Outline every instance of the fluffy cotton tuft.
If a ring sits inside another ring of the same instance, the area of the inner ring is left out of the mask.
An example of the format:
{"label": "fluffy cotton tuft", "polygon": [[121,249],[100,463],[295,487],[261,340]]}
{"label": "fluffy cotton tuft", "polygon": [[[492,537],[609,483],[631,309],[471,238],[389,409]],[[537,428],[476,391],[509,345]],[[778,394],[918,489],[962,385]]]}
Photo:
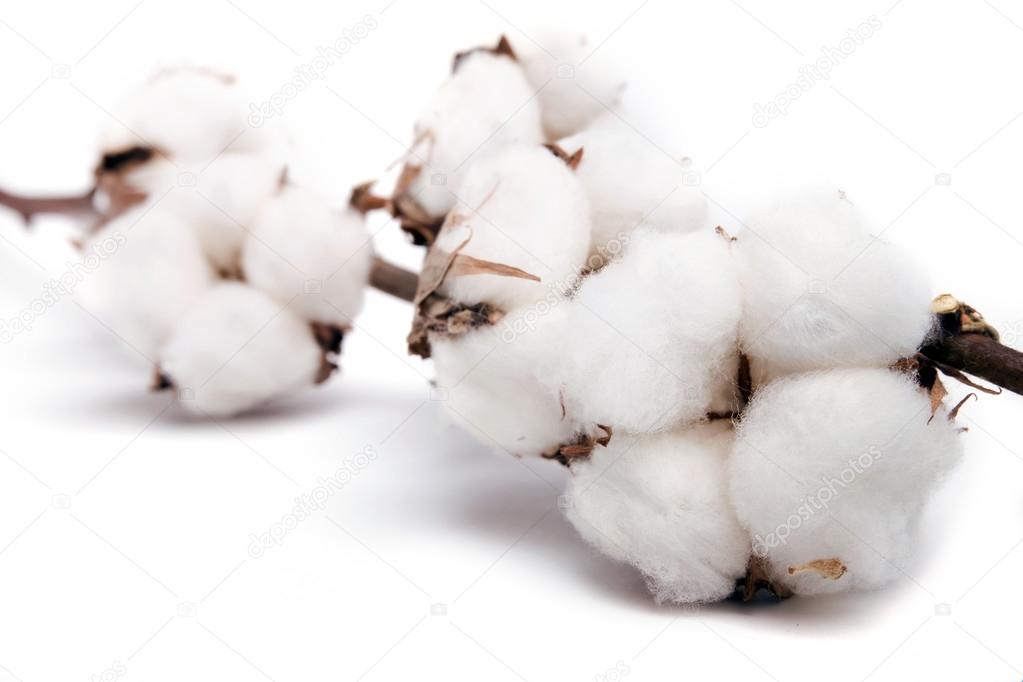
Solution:
{"label": "fluffy cotton tuft", "polygon": [[640,230],[634,233],[621,260],[586,278],[574,299],[566,304],[568,311],[560,338],[562,348],[560,361],[548,377],[562,393],[568,414],[584,423],[606,424],[618,431],[643,432],[672,428],[684,422],[703,419],[711,409],[730,409],[729,404],[717,405],[722,396],[733,392],[737,359],[737,326],[740,314],[740,289],[727,242],[711,230],[683,235]]}
{"label": "fluffy cotton tuft", "polygon": [[495,325],[482,327],[453,338],[431,338],[432,354],[438,387],[443,397],[442,405],[450,418],[490,447],[518,456],[533,457],[556,450],[558,446],[569,443],[577,434],[576,424],[565,416],[557,394],[547,389],[539,379],[540,373],[558,361],[557,348],[551,336],[559,330],[560,308],[554,308],[546,316],[534,317],[531,311],[509,315]]}
{"label": "fluffy cotton tuft", "polygon": [[932,294],[927,277],[907,253],[868,234],[861,215],[844,194],[831,188],[812,189],[785,199],[745,220],[749,228],[739,233],[736,250],[745,297],[741,333],[744,350],[774,375],[831,367],[854,366],[881,367],[912,353],[921,345],[931,326],[930,305]]}
{"label": "fluffy cotton tuft", "polygon": [[591,252],[605,253],[621,240],[621,235],[639,226],[668,231],[690,231],[706,227],[707,203],[701,192],[692,184],[693,176],[689,161],[680,157],[674,160],[616,119],[601,117],[599,124],[558,142],[569,155],[582,147],[583,154],[576,172],[586,190],[590,202],[593,234]]}
{"label": "fluffy cotton tuft", "polygon": [[510,146],[493,157],[479,161],[471,167],[458,191],[460,205],[452,211],[437,238],[436,247],[450,253],[472,236],[460,253],[480,259],[515,267],[540,278],[539,282],[520,278],[489,274],[472,274],[447,277],[440,292],[457,301],[468,303],[488,302],[507,312],[517,307],[535,303],[567,287],[584,267],[590,243],[589,207],[582,185],[565,163],[541,146]]}
{"label": "fluffy cotton tuft", "polygon": [[549,139],[558,139],[581,131],[596,118],[617,105],[626,83],[614,63],[604,60],[590,60],[598,45],[583,34],[540,30],[535,33],[536,40],[522,41],[515,45],[516,54],[533,88],[537,89],[544,129]]}
{"label": "fluffy cotton tuft", "polygon": [[102,254],[94,270],[85,278],[79,290],[84,305],[127,344],[150,359],[155,358],[158,349],[180,319],[213,285],[213,273],[203,253],[195,233],[189,223],[156,202],[144,204],[130,210],[113,220],[87,242],[84,249],[85,254]]}
{"label": "fluffy cotton tuft", "polygon": [[262,293],[241,283],[227,282],[218,285],[179,321],[174,333],[159,355],[159,370],[172,382],[182,405],[187,409],[203,415],[222,416],[233,415],[314,382],[321,363],[322,353],[305,321]]}
{"label": "fluffy cotton tuft", "polygon": [[[755,550],[766,557],[777,581],[798,593],[809,594],[876,588],[899,577],[910,556],[918,517],[929,495],[962,456],[957,427],[949,423],[942,408],[929,423],[930,401],[910,377],[883,369],[846,369],[799,375],[770,384],[757,393],[740,423],[730,465],[731,494],[739,519],[750,532]],[[828,580],[811,571],[789,575],[787,568],[825,559],[839,559],[848,572],[836,580]]]}
{"label": "fluffy cotton tuft", "polygon": [[572,476],[567,489],[567,517],[584,539],[608,556],[633,565],[644,574],[657,600],[687,603],[712,602],[728,597],[745,570],[750,550],[748,535],[740,526],[729,504],[726,473],[727,454],[733,440],[730,422],[720,421],[657,435],[614,437],[607,448],[596,448],[589,459],[572,464]]}
{"label": "fluffy cotton tuft", "polygon": [[537,144],[543,141],[538,103],[535,98],[535,87],[531,86],[519,65],[508,57],[479,50],[463,58],[454,74],[442,85],[417,119],[414,130],[417,142],[408,160],[411,165],[423,165],[422,170],[406,191],[426,212],[436,218],[443,217],[454,205],[456,200],[452,193],[471,163],[492,153],[513,142]]}
{"label": "fluffy cotton tuft", "polygon": [[290,309],[306,319],[347,328],[360,310],[373,256],[369,235],[362,215],[352,209],[336,210],[327,205],[318,195],[289,185],[268,202],[252,224],[251,236],[245,243],[242,256],[242,269],[247,281],[283,303],[292,302]]}

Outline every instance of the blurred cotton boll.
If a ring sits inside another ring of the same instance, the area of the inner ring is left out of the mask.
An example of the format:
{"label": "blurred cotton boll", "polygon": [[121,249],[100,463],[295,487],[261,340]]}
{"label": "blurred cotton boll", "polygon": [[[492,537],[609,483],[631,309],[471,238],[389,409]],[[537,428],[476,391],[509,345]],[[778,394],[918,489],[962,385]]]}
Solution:
{"label": "blurred cotton boll", "polygon": [[150,359],[154,359],[160,346],[181,318],[214,284],[214,273],[203,253],[198,237],[186,220],[157,203],[138,206],[113,220],[86,242],[86,250],[94,243],[112,240],[119,245],[82,284],[79,292],[85,307],[106,322],[122,341]]}
{"label": "blurred cotton boll", "polygon": [[250,237],[245,244],[242,259],[242,270],[247,281],[282,303],[292,303],[291,310],[311,322],[319,322],[347,329],[361,309],[373,256],[373,250],[363,215],[349,208],[335,210],[314,193],[294,186],[287,186],[268,202],[252,224]]}
{"label": "blurred cotton boll", "polygon": [[600,59],[590,61],[598,45],[584,34],[546,29],[535,31],[532,39],[519,41],[514,48],[532,86],[537,92],[545,132],[550,139],[558,139],[581,131],[601,114],[617,106],[619,98],[625,86],[625,79],[614,64]]}
{"label": "blurred cotton boll", "polygon": [[534,93],[520,66],[510,57],[479,49],[459,60],[454,73],[444,82],[421,112],[415,123],[415,142],[406,163],[422,169],[402,191],[434,218],[442,218],[456,203],[454,192],[472,163],[512,143],[538,144],[543,141],[539,109]]}
{"label": "blurred cotton boll", "polygon": [[185,409],[202,415],[230,416],[314,383],[324,358],[306,322],[289,309],[257,290],[239,283],[226,282],[216,286],[179,320],[171,337],[159,353],[159,367],[161,374],[174,388],[180,403]]}

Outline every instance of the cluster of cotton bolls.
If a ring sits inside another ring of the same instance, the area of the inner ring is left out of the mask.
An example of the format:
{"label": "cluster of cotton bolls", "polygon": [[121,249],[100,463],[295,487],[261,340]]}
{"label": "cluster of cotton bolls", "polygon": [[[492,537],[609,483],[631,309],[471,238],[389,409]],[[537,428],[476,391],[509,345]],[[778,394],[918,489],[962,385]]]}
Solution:
{"label": "cluster of cotton bolls", "polygon": [[[690,160],[657,150],[613,114],[623,82],[609,72],[587,73],[585,83],[562,79],[551,88],[545,72],[560,68],[503,39],[497,48],[465,52],[416,123],[414,147],[395,192],[393,209],[428,247],[409,348],[433,359],[447,414],[490,446],[518,457],[541,456],[570,466],[566,514],[584,538],[607,555],[639,568],[658,599],[702,603],[729,597],[754,566],[776,591],[808,594],[877,587],[899,576],[910,554],[912,534],[925,500],[959,456],[958,430],[912,375],[891,369],[893,362],[914,354],[931,332],[931,292],[928,280],[906,253],[871,236],[868,222],[838,188],[803,186],[740,218],[744,227],[733,236],[716,227],[703,195],[686,182]],[[586,45],[574,35],[551,45]],[[541,49],[544,59],[563,50]]]}
{"label": "cluster of cotton bolls", "polygon": [[214,416],[235,414],[330,376],[342,336],[359,310],[373,257],[362,214],[351,208],[334,209],[323,197],[288,182],[279,142],[265,130],[246,126],[245,103],[232,79],[207,71],[183,69],[160,73],[126,99],[102,140],[102,155],[96,171],[96,203],[102,216],[83,242],[85,250],[114,236],[119,246],[85,282],[81,292],[86,308],[156,367],[156,388],[173,388],[185,409]]}

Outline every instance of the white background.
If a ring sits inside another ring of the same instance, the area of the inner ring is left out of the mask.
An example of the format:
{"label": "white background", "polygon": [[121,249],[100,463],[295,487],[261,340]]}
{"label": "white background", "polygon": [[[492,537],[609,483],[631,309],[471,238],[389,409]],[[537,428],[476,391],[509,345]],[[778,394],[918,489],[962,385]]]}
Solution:
{"label": "white background", "polygon": [[[556,464],[499,457],[447,424],[429,390],[430,365],[403,356],[408,306],[375,293],[345,346],[343,375],[247,417],[216,423],[191,420],[165,396],[145,393],[150,369],[73,300],[61,300],[0,350],[0,680],[173,680],[528,679],[1020,680],[1023,668],[1019,621],[1023,564],[1023,402],[1018,396],[985,397],[962,411],[968,433],[965,463],[935,499],[923,521],[922,551],[901,581],[881,592],[750,607],[730,603],[693,610],[654,605],[637,574],[592,554],[556,508],[565,472]],[[3,3],[0,12],[0,185],[27,192],[83,189],[95,157],[95,140],[119,94],[163,64],[209,64],[238,72],[259,101],[280,89],[297,68],[369,13],[379,25],[317,83],[290,102],[279,121],[294,139],[292,177],[343,200],[351,184],[377,176],[404,150],[418,106],[447,72],[451,53],[507,33],[514,43],[544,24],[585,30],[599,47],[593,60],[618,62],[629,74],[628,119],[638,142],[696,157],[708,195],[721,201],[736,176],[770,179],[784,168],[827,175],[872,215],[886,239],[911,246],[934,272],[935,294],[947,289],[980,308],[1016,348],[1023,344],[1021,165],[1023,142],[1023,10],[1008,0],[841,2],[498,2],[171,0]],[[0,316],[17,316],[73,258],[66,221],[41,219],[30,234],[7,212],[0,215]],[[774,99],[810,64],[873,14],[882,27],[765,128],[752,125],[753,104]],[[326,505],[258,559],[248,555],[249,534],[267,532],[309,491],[369,446],[378,453]],[[419,257],[384,217],[376,217],[378,251],[411,267]]]}

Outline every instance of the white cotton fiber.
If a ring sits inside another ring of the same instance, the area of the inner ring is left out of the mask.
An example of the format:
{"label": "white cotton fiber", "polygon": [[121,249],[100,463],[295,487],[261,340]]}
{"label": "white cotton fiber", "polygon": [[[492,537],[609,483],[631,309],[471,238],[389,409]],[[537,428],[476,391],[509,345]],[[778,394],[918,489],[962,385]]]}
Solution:
{"label": "white cotton fiber", "polygon": [[173,335],[160,352],[159,369],[172,382],[179,400],[184,407],[201,415],[224,416],[233,415],[314,382],[322,355],[307,322],[254,288],[241,283],[225,282],[212,289],[178,324]]}
{"label": "white cotton fiber", "polygon": [[180,69],[162,73],[129,94],[115,109],[115,114],[101,140],[101,147],[106,153],[123,151],[133,147],[155,148],[173,160],[183,162],[209,161],[229,147],[247,128],[244,103],[231,78],[200,69]]}
{"label": "white cotton fiber", "polygon": [[740,291],[728,243],[710,229],[688,235],[639,230],[632,234],[624,257],[585,279],[575,298],[567,304],[568,313],[560,339],[563,345],[560,362],[547,378],[562,390],[567,411],[576,420],[610,425],[617,431],[642,432],[670,429],[682,423],[703,419],[708,411],[729,408],[716,404],[735,385],[737,360],[737,328],[740,312]]}
{"label": "white cotton fiber", "polygon": [[513,46],[532,87],[538,90],[543,126],[549,139],[557,139],[580,131],[601,114],[616,107],[626,82],[613,61],[607,59],[591,59],[598,45],[586,36],[578,33],[541,30],[534,33],[535,40],[520,40]]}
{"label": "white cotton fiber", "polygon": [[291,302],[291,310],[306,319],[347,328],[361,309],[373,255],[370,238],[362,215],[350,208],[335,210],[315,193],[289,185],[268,202],[252,224],[251,233],[243,248],[242,269],[246,280],[282,303]]}
{"label": "white cotton fiber", "polygon": [[639,436],[615,436],[607,448],[596,447],[589,459],[572,464],[572,476],[566,492],[568,518],[585,540],[610,557],[631,564],[642,572],[657,600],[687,603],[714,602],[732,594],[737,579],[743,576],[750,552],[749,538],[739,524],[729,503],[726,473],[727,455],[733,439],[730,422],[718,421],[662,434]]}
{"label": "white cotton fiber", "polygon": [[190,164],[174,163],[158,158],[127,174],[126,180],[159,201],[163,207],[176,213],[191,224],[207,257],[216,269],[222,273],[233,274],[239,271],[242,245],[257,216],[266,202],[278,192],[283,167],[259,155],[227,152],[209,164]]}
{"label": "white cotton fiber", "polygon": [[511,143],[538,144],[543,141],[538,103],[535,97],[535,89],[528,83],[520,66],[509,57],[478,50],[462,59],[456,71],[439,89],[418,117],[414,129],[417,142],[412,149],[407,163],[423,168],[406,192],[432,217],[442,218],[455,203],[452,193],[471,163],[492,153]]}
{"label": "white cotton fiber", "polygon": [[619,234],[641,226],[668,231],[690,231],[707,227],[707,202],[695,184],[690,162],[681,155],[672,158],[620,121],[605,116],[600,119],[600,123],[577,134],[559,141],[559,145],[570,155],[580,148],[584,151],[575,173],[583,184],[590,202],[593,234],[591,253],[611,253],[620,239]]}
{"label": "white cotton fiber", "polygon": [[538,378],[540,372],[557,362],[557,347],[550,335],[560,330],[558,321],[562,308],[554,307],[537,316],[531,311],[509,315],[493,326],[484,326],[457,337],[443,338],[431,335],[432,354],[438,388],[444,410],[451,419],[490,448],[520,457],[533,457],[552,452],[559,446],[571,442],[578,430],[575,423],[564,415],[557,393],[547,389]]}
{"label": "white cotton fiber", "polygon": [[[928,423],[931,413],[929,399],[907,375],[884,369],[846,369],[810,373],[779,380],[758,391],[740,423],[730,464],[731,496],[740,520],[753,537],[755,551],[766,556],[776,579],[798,593],[808,594],[876,588],[901,576],[911,556],[915,529],[924,503],[962,454],[956,427],[948,422],[943,408]],[[809,571],[789,576],[787,568],[823,559],[839,559],[848,571],[835,581]]]}
{"label": "white cotton fiber", "polygon": [[458,190],[459,204],[449,216],[436,241],[436,247],[450,253],[471,236],[470,240],[460,253],[518,268],[539,278],[540,282],[519,278],[488,274],[448,276],[440,292],[459,302],[470,303],[487,302],[507,312],[517,307],[534,303],[569,286],[584,267],[590,243],[589,207],[582,185],[565,163],[541,146],[514,145],[496,155],[473,164]]}
{"label": "white cotton fiber", "polygon": [[109,223],[85,244],[85,253],[100,252],[106,254],[91,273],[86,276],[79,289],[84,306],[125,342],[151,360],[155,358],[158,347],[169,335],[173,327],[190,308],[213,285],[213,273],[189,224],[163,206],[149,202],[129,210]]}
{"label": "white cotton fiber", "polygon": [[906,252],[871,236],[855,206],[838,190],[816,187],[778,201],[772,206],[744,219],[747,226],[738,236],[735,249],[744,291],[744,309],[741,327],[742,343],[746,353],[776,374],[839,366],[863,366],[882,367],[917,350],[931,327],[929,279]]}

